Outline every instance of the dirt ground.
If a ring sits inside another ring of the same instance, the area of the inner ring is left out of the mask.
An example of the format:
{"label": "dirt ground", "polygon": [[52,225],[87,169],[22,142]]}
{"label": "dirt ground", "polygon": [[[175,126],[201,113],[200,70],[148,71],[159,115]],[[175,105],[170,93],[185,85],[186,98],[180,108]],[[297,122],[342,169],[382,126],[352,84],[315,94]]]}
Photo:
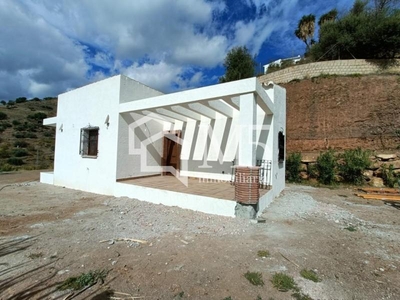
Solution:
{"label": "dirt ground", "polygon": [[[34,171],[15,174],[0,174],[0,299],[111,299],[277,299],[292,299],[291,292],[279,292],[271,283],[272,276],[279,271],[292,276],[303,293],[315,299],[400,299],[400,211],[379,201],[368,201],[355,197],[352,188],[327,189],[296,185],[289,185],[282,195],[263,213],[266,223],[253,224],[246,220],[214,216],[173,207],[151,204],[132,199],[97,195],[38,183],[38,173]],[[98,283],[80,294],[57,290],[57,286],[66,279],[93,270],[110,270],[104,283]],[[253,286],[243,275],[248,271],[261,273],[265,284],[261,286]],[[314,270],[322,281],[317,283],[302,278],[299,273],[303,268]],[[145,240],[147,244],[117,240],[118,237]],[[258,250],[269,250],[270,256],[263,258],[257,256]],[[113,241],[100,243],[103,239]],[[348,231],[351,226],[356,231]]]}

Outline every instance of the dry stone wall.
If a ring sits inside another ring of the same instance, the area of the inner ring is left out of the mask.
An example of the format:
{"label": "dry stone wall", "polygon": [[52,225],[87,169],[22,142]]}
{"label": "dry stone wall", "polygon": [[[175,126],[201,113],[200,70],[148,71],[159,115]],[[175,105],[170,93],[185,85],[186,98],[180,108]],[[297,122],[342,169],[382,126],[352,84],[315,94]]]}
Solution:
{"label": "dry stone wall", "polygon": [[374,60],[355,59],[351,60],[342,60],[318,62],[293,66],[285,69],[268,74],[260,76],[259,79],[262,82],[267,82],[272,81],[275,83],[286,83],[294,80],[298,80],[320,76],[324,74],[329,75],[348,75],[359,74],[361,75],[383,73],[400,73],[400,61],[399,59],[391,61],[381,60]]}
{"label": "dry stone wall", "polygon": [[[389,169],[390,165],[393,170],[394,175],[400,180],[400,152],[392,152],[390,153],[379,153],[370,157],[371,164],[369,168],[364,171],[363,175],[366,182],[373,187],[381,188],[385,187],[383,176],[384,169]],[[318,155],[303,154],[301,162],[302,162],[300,175],[303,180],[307,180],[310,179],[310,171],[315,164],[316,164]]]}

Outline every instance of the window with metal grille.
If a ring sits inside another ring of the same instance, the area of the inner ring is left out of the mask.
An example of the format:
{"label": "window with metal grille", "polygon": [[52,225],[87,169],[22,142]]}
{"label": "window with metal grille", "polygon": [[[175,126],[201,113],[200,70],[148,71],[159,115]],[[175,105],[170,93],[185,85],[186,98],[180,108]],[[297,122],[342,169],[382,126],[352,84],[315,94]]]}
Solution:
{"label": "window with metal grille", "polygon": [[279,148],[278,156],[278,160],[281,164],[284,161],[285,157],[285,137],[282,131],[281,130],[278,134],[278,150]]}
{"label": "window with metal grille", "polygon": [[87,127],[81,129],[80,142],[80,153],[82,156],[97,157],[98,153],[98,145],[99,127]]}

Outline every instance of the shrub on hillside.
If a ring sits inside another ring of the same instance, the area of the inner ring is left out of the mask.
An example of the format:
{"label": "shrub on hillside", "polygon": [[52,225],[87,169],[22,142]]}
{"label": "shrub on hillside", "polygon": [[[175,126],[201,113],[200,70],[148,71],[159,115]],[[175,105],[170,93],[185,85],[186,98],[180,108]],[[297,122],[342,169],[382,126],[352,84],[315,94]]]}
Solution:
{"label": "shrub on hillside", "polygon": [[286,180],[289,182],[300,182],[300,174],[301,158],[301,154],[299,153],[292,153],[287,157],[286,164]]}
{"label": "shrub on hillside", "polygon": [[16,148],[18,149],[15,149],[13,153],[15,157],[24,157],[29,155],[29,154],[26,149],[20,148]]}
{"label": "shrub on hillside", "polygon": [[38,113],[31,114],[27,116],[27,118],[33,120],[42,121],[43,119],[47,118],[47,115],[45,113],[41,112],[36,112]]}
{"label": "shrub on hillside", "polygon": [[20,97],[16,99],[15,102],[18,103],[22,103],[27,102],[27,98],[25,97]]}
{"label": "shrub on hillside", "polygon": [[14,137],[18,139],[23,138],[27,138],[27,134],[24,132],[16,132],[15,134],[14,132]]}
{"label": "shrub on hillside", "polygon": [[1,100],[0,103],[5,106],[7,102],[5,100]]}
{"label": "shrub on hillside", "polygon": [[8,118],[7,114],[3,112],[0,111],[0,120],[4,120]]}
{"label": "shrub on hillside", "polygon": [[363,150],[360,148],[356,148],[358,149],[347,150],[342,154],[340,156],[341,161],[338,167],[341,175],[346,182],[359,185],[363,183],[364,178],[363,177],[363,172],[370,166],[371,162],[369,158],[370,154],[369,151]]}
{"label": "shrub on hillside", "polygon": [[14,126],[17,126],[21,124],[22,123],[17,120],[13,120],[12,123]]}
{"label": "shrub on hillside", "polygon": [[4,165],[0,165],[0,171],[5,172],[15,171],[16,169],[15,167],[10,165],[11,164],[2,164]]}
{"label": "shrub on hillside", "polygon": [[12,157],[8,159],[7,162],[8,164],[16,166],[20,166],[24,164],[23,160],[19,158],[15,157]]}
{"label": "shrub on hillside", "polygon": [[320,155],[317,159],[316,167],[318,174],[318,182],[322,183],[323,184],[329,185],[333,183],[335,179],[335,171],[337,162],[336,161],[337,159],[334,150],[331,149],[326,152],[321,154]]}
{"label": "shrub on hillside", "polygon": [[29,144],[27,142],[23,141],[16,141],[14,144],[15,147],[21,148],[25,148],[29,146]]}
{"label": "shrub on hillside", "polygon": [[4,146],[0,147],[0,158],[9,158],[11,155],[9,149],[10,148],[6,145],[2,145]]}

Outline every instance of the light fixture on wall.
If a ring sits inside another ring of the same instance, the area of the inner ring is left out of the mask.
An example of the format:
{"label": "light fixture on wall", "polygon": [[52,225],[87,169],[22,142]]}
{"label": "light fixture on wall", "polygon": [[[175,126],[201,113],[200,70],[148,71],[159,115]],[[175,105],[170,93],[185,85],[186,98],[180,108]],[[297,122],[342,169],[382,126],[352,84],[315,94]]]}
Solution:
{"label": "light fixture on wall", "polygon": [[261,84],[265,87],[263,88],[273,88],[274,86],[274,82],[272,81],[267,82],[269,83],[265,83],[265,82]]}
{"label": "light fixture on wall", "polygon": [[108,114],[105,120],[105,123],[108,129],[109,125],[109,116]]}
{"label": "light fixture on wall", "polygon": [[59,131],[63,132],[63,124],[61,124],[59,128]]}

